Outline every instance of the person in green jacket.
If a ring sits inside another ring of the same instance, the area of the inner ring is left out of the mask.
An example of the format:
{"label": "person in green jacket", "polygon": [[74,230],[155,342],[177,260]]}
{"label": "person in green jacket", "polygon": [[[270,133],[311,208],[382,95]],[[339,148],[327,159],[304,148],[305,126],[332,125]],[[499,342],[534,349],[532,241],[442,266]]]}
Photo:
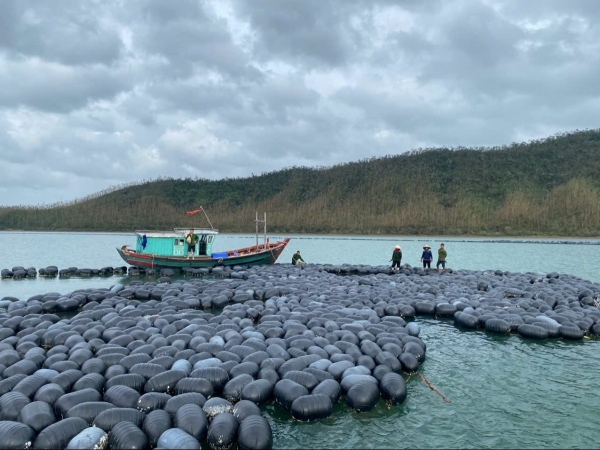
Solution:
{"label": "person in green jacket", "polygon": [[194,229],[190,229],[190,232],[185,235],[186,239],[186,241],[188,244],[188,253],[187,258],[189,259],[190,258],[190,254],[195,255],[196,248],[196,244],[197,244],[199,239],[197,235],[195,234]]}
{"label": "person in green jacket", "polygon": [[391,265],[392,270],[400,270],[400,268],[402,257],[402,251],[400,246],[396,245],[393,252],[392,257],[390,261],[392,262],[392,267]]}
{"label": "person in green jacket", "polygon": [[293,255],[292,260],[292,264],[295,265],[300,265],[305,264],[305,262],[300,254],[300,252],[299,250]]}
{"label": "person in green jacket", "polygon": [[436,270],[439,270],[439,266],[441,265],[443,270],[445,270],[447,251],[446,252],[443,242],[441,245],[440,243],[440,247],[438,250],[438,260],[436,264]]}

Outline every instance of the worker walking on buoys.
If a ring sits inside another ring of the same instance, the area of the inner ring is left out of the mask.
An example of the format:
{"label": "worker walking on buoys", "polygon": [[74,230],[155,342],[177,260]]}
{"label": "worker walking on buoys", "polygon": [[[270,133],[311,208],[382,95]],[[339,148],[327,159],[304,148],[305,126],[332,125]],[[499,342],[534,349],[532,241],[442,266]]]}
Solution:
{"label": "worker walking on buoys", "polygon": [[306,264],[301,255],[299,250],[293,255],[292,260],[292,264],[295,265],[301,265]]}
{"label": "worker walking on buoys", "polygon": [[402,257],[402,251],[400,246],[396,245],[393,252],[391,260],[392,264],[391,266],[392,270],[400,270],[400,268]]}
{"label": "worker walking on buoys", "polygon": [[448,251],[446,251],[443,243],[441,243],[439,248],[438,251],[438,260],[436,264],[436,270],[440,271],[439,270],[439,266],[441,265],[442,266],[442,270],[445,271],[447,252]]}
{"label": "worker walking on buoys", "polygon": [[197,244],[199,239],[197,235],[194,233],[194,229],[190,229],[190,231],[185,235],[186,239],[186,241],[188,244],[188,252],[187,256],[188,260],[190,258],[190,254],[195,255],[196,248],[196,244]]}

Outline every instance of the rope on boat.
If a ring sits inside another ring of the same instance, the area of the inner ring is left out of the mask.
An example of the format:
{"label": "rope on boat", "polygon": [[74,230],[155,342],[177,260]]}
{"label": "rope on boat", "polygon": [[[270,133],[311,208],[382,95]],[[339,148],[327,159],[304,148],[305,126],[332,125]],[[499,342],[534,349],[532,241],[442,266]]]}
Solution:
{"label": "rope on boat", "polygon": [[447,403],[451,403],[451,400],[447,397],[421,373],[419,371],[418,375],[429,387],[432,390],[442,397],[443,400]]}

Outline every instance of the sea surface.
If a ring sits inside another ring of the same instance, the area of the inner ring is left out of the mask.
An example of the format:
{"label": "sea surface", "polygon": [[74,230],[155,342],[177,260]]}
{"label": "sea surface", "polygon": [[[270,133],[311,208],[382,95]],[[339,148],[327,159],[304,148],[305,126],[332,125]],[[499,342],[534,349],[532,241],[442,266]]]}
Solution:
{"label": "sea surface", "polygon": [[[372,412],[359,414],[350,412],[342,400],[335,406],[333,415],[325,420],[312,423],[300,423],[292,420],[288,412],[273,403],[262,407],[273,428],[275,448],[569,448],[599,448],[600,435],[600,339],[586,339],[582,342],[569,342],[561,340],[529,341],[516,336],[501,337],[489,335],[481,331],[463,331],[454,327],[451,320],[417,319],[422,331],[420,337],[427,343],[427,357],[419,371],[451,401],[447,403],[418,376],[408,377],[408,397],[405,404],[388,409],[382,400]],[[570,274],[600,283],[600,240],[408,237],[314,236],[294,236],[278,262],[288,264],[294,251],[299,250],[308,263],[388,265],[394,245],[402,245],[404,263],[418,265],[423,245],[430,244],[434,253],[443,241],[448,252],[448,267],[458,270],[499,270],[517,272]],[[136,242],[133,234],[0,232],[0,269],[18,266],[41,268],[47,266],[89,268],[124,265],[115,248]],[[107,278],[93,278],[0,280],[0,299],[9,296],[26,299],[33,295],[51,292],[67,293],[77,289],[109,286],[129,283],[129,277],[114,276]],[[214,250],[219,251],[251,245],[255,240],[254,235],[219,235]],[[282,236],[270,236],[273,241]]]}

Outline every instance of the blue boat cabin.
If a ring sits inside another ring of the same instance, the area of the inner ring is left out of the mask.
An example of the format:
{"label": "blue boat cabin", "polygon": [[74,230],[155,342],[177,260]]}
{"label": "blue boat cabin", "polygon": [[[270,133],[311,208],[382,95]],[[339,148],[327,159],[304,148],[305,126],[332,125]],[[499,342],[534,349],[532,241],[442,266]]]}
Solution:
{"label": "blue boat cabin", "polygon": [[[189,246],[185,237],[190,229],[175,229],[174,232],[136,231],[136,252],[142,254],[153,254],[161,256],[188,257]],[[211,256],[212,252],[212,247],[218,231],[214,229],[199,229],[194,231],[199,239],[194,252],[191,256]]]}

